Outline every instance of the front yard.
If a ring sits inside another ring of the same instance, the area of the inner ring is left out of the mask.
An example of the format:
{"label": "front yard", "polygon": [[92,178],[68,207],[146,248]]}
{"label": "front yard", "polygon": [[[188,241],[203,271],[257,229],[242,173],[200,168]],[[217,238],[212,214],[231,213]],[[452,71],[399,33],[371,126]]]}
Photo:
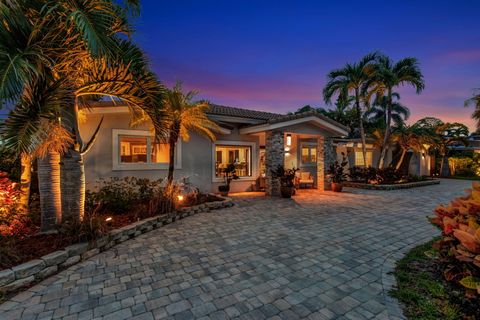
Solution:
{"label": "front yard", "polygon": [[8,318],[95,317],[118,319],[141,316],[146,319],[170,317],[186,319],[203,317],[214,318],[252,317],[262,319],[277,315],[281,318],[339,318],[360,319],[376,317],[398,319],[403,317],[397,301],[387,297],[394,283],[393,271],[400,252],[404,253],[415,246],[428,241],[439,232],[425,219],[438,203],[446,202],[459,195],[471,184],[467,181],[443,180],[440,185],[386,192],[350,189],[343,193],[319,192],[312,190],[302,190],[291,200],[242,194],[234,197],[235,207],[193,216],[127,241],[68,269],[16,296],[0,305],[0,317]]}

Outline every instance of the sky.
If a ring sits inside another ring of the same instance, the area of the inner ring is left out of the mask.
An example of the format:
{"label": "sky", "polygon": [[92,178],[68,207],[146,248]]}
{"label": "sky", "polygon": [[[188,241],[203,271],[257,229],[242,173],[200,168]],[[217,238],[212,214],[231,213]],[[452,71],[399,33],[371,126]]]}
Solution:
{"label": "sky", "polygon": [[473,130],[474,124],[470,117],[474,107],[464,108],[464,100],[471,97],[473,88],[480,88],[480,0],[434,1],[292,1],[272,0],[176,1],[143,0],[141,14],[135,21],[136,32],[134,39],[146,52],[156,73],[166,85],[171,86],[177,81],[182,81],[185,88],[200,90],[200,97],[217,104],[283,113],[294,110],[308,104],[317,107],[326,107],[321,95],[328,72],[360,59],[365,54],[378,50],[396,60],[406,57],[417,57],[427,85],[419,96],[412,87],[399,88],[402,103],[410,108],[412,114],[410,122],[426,116],[434,116],[446,121],[466,123]]}

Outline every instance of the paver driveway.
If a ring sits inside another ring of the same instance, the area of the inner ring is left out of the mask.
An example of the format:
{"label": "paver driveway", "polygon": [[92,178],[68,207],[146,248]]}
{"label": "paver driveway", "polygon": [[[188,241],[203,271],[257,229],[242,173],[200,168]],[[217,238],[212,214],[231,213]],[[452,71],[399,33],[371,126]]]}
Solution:
{"label": "paver driveway", "polygon": [[190,217],[123,243],[78,265],[74,266],[18,295],[0,306],[0,319],[47,319],[51,318],[76,319],[151,319],[155,318],[190,319],[199,318],[212,319],[235,318],[249,319],[282,318],[339,319],[392,318],[402,317],[397,303],[386,295],[393,281],[390,271],[402,252],[415,245],[429,240],[437,231],[424,219],[437,204],[459,195],[470,185],[468,181],[444,180],[440,185],[389,192],[348,189],[343,193],[303,191],[292,200],[239,195],[235,200],[239,204],[234,207]]}

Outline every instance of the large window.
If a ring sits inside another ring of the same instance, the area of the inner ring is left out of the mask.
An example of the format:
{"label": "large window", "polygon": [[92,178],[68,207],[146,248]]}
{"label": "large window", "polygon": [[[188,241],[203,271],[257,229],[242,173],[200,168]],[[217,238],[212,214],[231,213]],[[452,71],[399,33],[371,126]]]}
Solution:
{"label": "large window", "polygon": [[168,144],[162,144],[154,142],[152,137],[126,136],[119,136],[120,152],[120,163],[169,163],[169,148]]}
{"label": "large window", "polygon": [[316,145],[302,145],[301,150],[301,161],[302,165],[316,165],[317,161],[317,149]]}
{"label": "large window", "polygon": [[252,146],[234,145],[224,145],[216,144],[215,147],[215,177],[219,178],[223,177],[222,172],[228,165],[233,164],[235,167],[235,172],[237,176],[242,177],[252,177]]}
{"label": "large window", "polygon": [[[157,142],[154,138],[148,131],[113,129],[113,170],[133,170],[156,169],[164,169],[168,168],[169,158],[170,158],[169,145]],[[175,168],[181,168],[181,164],[179,152],[179,142],[175,151]]]}
{"label": "large window", "polygon": [[[362,150],[356,150],[355,153],[355,166],[363,166],[365,165],[364,161],[363,154]],[[372,151],[367,151],[366,154],[366,163],[367,167],[370,166],[372,166]]]}

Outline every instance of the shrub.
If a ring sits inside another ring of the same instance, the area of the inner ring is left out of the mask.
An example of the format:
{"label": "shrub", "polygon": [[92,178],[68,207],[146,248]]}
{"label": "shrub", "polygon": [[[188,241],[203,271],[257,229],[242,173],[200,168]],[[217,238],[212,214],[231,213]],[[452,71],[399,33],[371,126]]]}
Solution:
{"label": "shrub", "polygon": [[431,223],[439,227],[442,232],[442,238],[436,244],[441,256],[444,267],[444,275],[447,280],[456,282],[467,288],[467,294],[472,295],[480,293],[480,183],[473,183],[466,196],[454,199],[449,205],[445,206],[441,205],[434,210],[435,216],[430,218]]}
{"label": "shrub", "polygon": [[99,185],[96,190],[87,192],[86,201],[86,206],[87,210],[93,210],[97,205],[101,205],[101,211],[106,211],[113,214],[122,214],[127,213],[135,209],[141,209],[142,205],[146,206],[150,200],[159,189],[160,188],[161,180],[151,181],[148,179],[140,179],[132,177],[121,178],[100,179]]}
{"label": "shrub", "polygon": [[30,233],[31,225],[30,219],[27,217],[25,212],[18,210],[18,203],[21,193],[17,183],[11,181],[6,173],[0,171],[0,237],[22,237]]}
{"label": "shrub", "polygon": [[477,155],[470,157],[449,157],[448,161],[451,172],[452,175],[465,176],[476,176],[480,175],[480,162]]}
{"label": "shrub", "polygon": [[379,169],[371,167],[359,167],[355,166],[350,169],[348,175],[351,181],[375,184],[392,184],[400,182],[403,178],[401,172],[392,167],[388,167],[383,169]]}
{"label": "shrub", "polygon": [[388,167],[381,169],[377,169],[376,174],[376,180],[378,184],[392,184],[400,182],[402,180],[402,176],[401,172],[392,167]]}
{"label": "shrub", "polygon": [[14,181],[20,181],[21,169],[21,165],[20,158],[12,152],[3,147],[0,146],[0,172],[4,172],[8,174],[10,179]]}

